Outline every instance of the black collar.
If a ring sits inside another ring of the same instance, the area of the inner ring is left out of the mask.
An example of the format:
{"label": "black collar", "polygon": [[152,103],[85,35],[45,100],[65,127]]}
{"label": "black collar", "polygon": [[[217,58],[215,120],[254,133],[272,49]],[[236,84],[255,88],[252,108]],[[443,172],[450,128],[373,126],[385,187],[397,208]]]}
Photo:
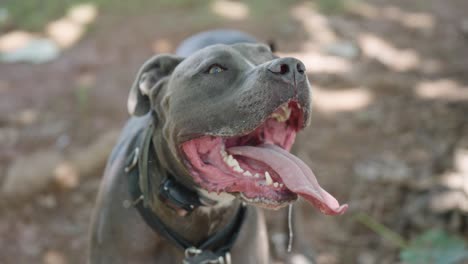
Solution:
{"label": "black collar", "polygon": [[[233,220],[221,230],[209,237],[198,245],[194,245],[186,240],[176,232],[168,227],[163,222],[151,209],[150,205],[152,202],[150,197],[153,197],[151,179],[149,179],[150,164],[149,160],[154,153],[152,142],[152,136],[154,132],[153,124],[150,124],[143,134],[138,136],[137,146],[127,159],[125,171],[127,172],[128,176],[130,196],[132,200],[132,204],[138,211],[146,223],[156,232],[184,251],[185,255],[184,263],[230,263],[230,256],[229,252],[236,240],[243,223],[246,217],[247,207],[242,204]],[[175,210],[183,210],[189,213],[201,205],[200,200],[197,193],[193,190],[176,181],[174,177],[168,175],[165,179],[161,179],[158,198]]]}

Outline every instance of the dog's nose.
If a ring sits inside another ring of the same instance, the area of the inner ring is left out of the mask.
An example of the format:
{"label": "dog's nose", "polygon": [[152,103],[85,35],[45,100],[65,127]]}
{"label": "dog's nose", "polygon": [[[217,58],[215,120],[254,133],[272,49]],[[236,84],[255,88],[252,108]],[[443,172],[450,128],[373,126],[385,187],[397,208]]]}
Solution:
{"label": "dog's nose", "polygon": [[293,85],[299,82],[304,80],[305,76],[305,67],[303,63],[298,59],[292,58],[286,57],[288,58],[280,58],[273,61],[268,67],[268,71],[272,73],[277,76],[281,77],[281,79]]}

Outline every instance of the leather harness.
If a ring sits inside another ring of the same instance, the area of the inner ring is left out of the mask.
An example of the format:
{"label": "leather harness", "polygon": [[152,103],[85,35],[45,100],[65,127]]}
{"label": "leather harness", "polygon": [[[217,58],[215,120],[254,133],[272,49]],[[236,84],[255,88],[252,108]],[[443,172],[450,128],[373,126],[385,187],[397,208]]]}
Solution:
{"label": "leather harness", "polygon": [[[247,208],[243,203],[240,207],[235,217],[223,229],[212,235],[199,244],[195,245],[189,242],[176,232],[168,227],[149,206],[152,202],[154,191],[152,188],[154,187],[152,176],[149,172],[153,169],[150,165],[156,162],[152,139],[154,131],[154,124],[151,122],[148,127],[137,135],[136,147],[127,158],[125,170],[128,176],[129,190],[132,202],[127,201],[127,207],[134,206],[147,224],[157,233],[185,252],[184,264],[230,264],[231,260],[230,251],[237,238],[246,217],[247,212]],[[202,205],[198,193],[179,182],[171,175],[167,175],[161,182],[157,197],[173,209],[178,210],[183,210],[187,213],[191,213],[193,210]]]}

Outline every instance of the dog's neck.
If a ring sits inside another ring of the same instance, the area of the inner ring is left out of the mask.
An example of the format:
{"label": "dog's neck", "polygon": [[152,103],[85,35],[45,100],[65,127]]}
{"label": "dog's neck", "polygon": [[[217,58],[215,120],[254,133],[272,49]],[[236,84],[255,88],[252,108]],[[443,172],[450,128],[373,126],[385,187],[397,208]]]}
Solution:
{"label": "dog's neck", "polygon": [[[185,239],[195,245],[198,244],[225,227],[235,218],[241,205],[240,201],[234,198],[234,196],[227,194],[218,195],[214,193],[209,193],[200,189],[196,189],[202,205],[195,208],[189,212],[176,208],[166,200],[162,199],[156,195],[150,207],[153,212],[162,222],[165,226]],[[153,148],[148,151],[153,152],[149,161],[153,168],[148,168],[149,176],[153,186],[161,186],[163,180],[170,175],[179,183],[186,186],[187,180],[183,181],[175,174],[184,173],[181,169],[168,171],[167,168],[179,168],[183,166],[172,157],[172,152],[167,144],[167,140],[163,139],[162,132],[155,122],[154,124],[157,128],[152,137]],[[159,190],[157,188],[153,191]]]}
{"label": "dog's neck", "polygon": [[159,199],[156,200],[152,207],[152,210],[169,229],[175,232],[186,240],[196,245],[202,242],[212,235],[226,227],[236,216],[242,203],[236,199],[228,199],[223,196],[215,203],[216,204],[199,206],[189,213],[185,215],[182,215],[170,205],[166,202]]}

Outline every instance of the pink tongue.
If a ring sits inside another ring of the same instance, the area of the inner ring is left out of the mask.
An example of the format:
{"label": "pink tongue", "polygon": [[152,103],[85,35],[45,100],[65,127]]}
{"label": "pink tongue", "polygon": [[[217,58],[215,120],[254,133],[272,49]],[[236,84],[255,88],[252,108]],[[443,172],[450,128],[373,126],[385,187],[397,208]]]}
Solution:
{"label": "pink tongue", "polygon": [[275,145],[267,144],[256,146],[241,146],[228,148],[228,152],[233,155],[238,155],[263,162],[273,169],[280,177],[289,190],[301,196],[312,204],[325,214],[332,215],[343,214],[347,209],[349,205],[345,204],[340,206],[337,200],[319,185],[315,176],[311,169],[301,160],[287,151]]}

